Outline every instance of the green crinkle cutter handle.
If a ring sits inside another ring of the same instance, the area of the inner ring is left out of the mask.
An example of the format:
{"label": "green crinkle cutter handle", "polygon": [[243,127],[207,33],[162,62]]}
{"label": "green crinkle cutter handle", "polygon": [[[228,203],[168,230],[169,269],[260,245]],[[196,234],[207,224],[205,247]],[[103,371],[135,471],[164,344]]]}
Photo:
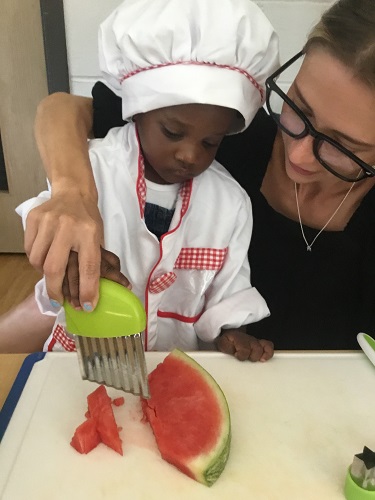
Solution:
{"label": "green crinkle cutter handle", "polygon": [[359,344],[363,351],[371,362],[375,365],[375,340],[369,335],[365,333],[361,332],[357,335],[357,340]]}
{"label": "green crinkle cutter handle", "polygon": [[119,284],[101,277],[99,289],[99,301],[94,311],[89,313],[75,310],[69,303],[65,302],[64,306],[66,317],[67,331],[78,336],[101,338],[109,338],[126,336],[136,334],[142,332],[146,326],[146,314],[143,305],[136,295],[128,289]]}

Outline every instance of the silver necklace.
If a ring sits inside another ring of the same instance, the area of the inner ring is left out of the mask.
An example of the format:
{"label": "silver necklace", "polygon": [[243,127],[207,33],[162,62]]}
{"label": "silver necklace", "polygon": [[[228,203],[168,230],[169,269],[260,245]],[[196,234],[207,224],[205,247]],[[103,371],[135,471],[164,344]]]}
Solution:
{"label": "silver necklace", "polygon": [[294,183],[295,194],[298,216],[302,236],[306,244],[306,250],[311,251],[313,245],[317,239],[324,230],[335,216],[349,195],[352,190],[354,186],[355,182],[353,182],[348,191],[339,205],[331,216],[326,223],[314,238],[311,243],[308,243],[304,231],[303,227],[300,213],[300,209],[298,200],[297,185],[298,184]]}

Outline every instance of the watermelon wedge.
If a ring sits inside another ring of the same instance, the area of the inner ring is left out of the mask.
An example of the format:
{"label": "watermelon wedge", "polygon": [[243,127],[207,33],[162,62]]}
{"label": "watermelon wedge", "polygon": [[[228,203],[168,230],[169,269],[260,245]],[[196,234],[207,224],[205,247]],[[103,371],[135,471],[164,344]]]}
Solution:
{"label": "watermelon wedge", "polygon": [[188,476],[205,485],[210,486],[216,481],[224,469],[229,455],[231,436],[230,412],[224,394],[216,382],[208,372],[194,360],[182,351],[175,349],[156,368],[149,376],[149,382],[151,398],[142,400],[142,407],[144,415],[151,425],[158,447],[163,458]]}

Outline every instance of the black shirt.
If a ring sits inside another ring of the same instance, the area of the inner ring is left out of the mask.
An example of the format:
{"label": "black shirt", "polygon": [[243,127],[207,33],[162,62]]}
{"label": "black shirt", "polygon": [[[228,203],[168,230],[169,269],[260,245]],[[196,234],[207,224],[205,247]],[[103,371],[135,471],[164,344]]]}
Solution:
{"label": "black shirt", "polygon": [[[307,252],[298,222],[291,220],[272,209],[259,190],[269,161],[276,133],[276,125],[262,108],[244,133],[224,138],[217,154],[217,160],[223,164],[248,193],[252,201],[254,221],[253,234],[249,252],[252,283],[266,299],[272,316],[249,326],[248,332],[255,336],[272,340],[276,349],[358,349],[356,334],[361,331],[375,335],[375,193],[374,188],[368,193],[343,232],[322,231],[311,252]],[[121,99],[113,94],[104,84],[98,83],[93,87],[94,109],[94,135],[103,138],[111,127],[124,125],[121,115]],[[312,241],[318,231],[304,226],[307,241]]]}

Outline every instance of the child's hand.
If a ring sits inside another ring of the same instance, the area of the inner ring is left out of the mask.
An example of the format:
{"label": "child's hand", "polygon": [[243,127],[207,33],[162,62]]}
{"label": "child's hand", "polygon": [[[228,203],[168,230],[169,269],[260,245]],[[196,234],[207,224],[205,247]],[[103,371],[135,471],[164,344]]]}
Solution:
{"label": "child's hand", "polygon": [[274,347],[272,342],[267,340],[261,339],[259,340],[252,336],[245,333],[245,332],[238,329],[228,329],[223,331],[217,342],[217,347],[219,351],[233,355],[240,361],[248,360],[253,361],[259,361],[263,362],[269,360],[274,355]]}
{"label": "child's hand", "polygon": [[[81,306],[79,298],[79,268],[78,253],[71,250],[69,257],[67,268],[63,283],[63,292],[64,298],[70,302],[74,306],[72,307],[80,308]],[[101,248],[101,263],[100,276],[116,282],[128,288],[132,288],[128,280],[120,271],[120,262],[118,256],[109,251]],[[89,311],[91,309],[84,308]]]}

